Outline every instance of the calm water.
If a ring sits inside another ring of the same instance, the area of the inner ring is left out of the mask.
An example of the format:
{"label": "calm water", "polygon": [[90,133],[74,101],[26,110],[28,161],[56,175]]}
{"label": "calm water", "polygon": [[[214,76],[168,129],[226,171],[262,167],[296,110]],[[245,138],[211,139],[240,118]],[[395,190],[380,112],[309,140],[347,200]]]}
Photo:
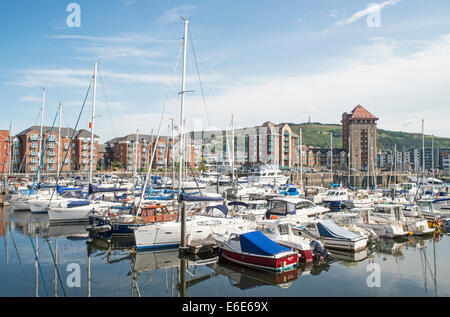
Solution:
{"label": "calm water", "polygon": [[384,240],[357,254],[334,253],[334,260],[327,264],[316,264],[279,275],[263,273],[220,261],[216,258],[204,259],[179,259],[177,250],[133,253],[132,242],[126,239],[114,240],[109,244],[103,241],[92,241],[87,237],[86,225],[50,226],[47,215],[33,215],[29,212],[13,211],[6,207],[0,210],[0,297],[68,296],[119,297],[136,296],[159,297],[181,296],[200,297],[262,297],[269,296],[273,297],[338,296],[450,296],[450,238],[445,234],[424,239],[413,237],[402,241]]}

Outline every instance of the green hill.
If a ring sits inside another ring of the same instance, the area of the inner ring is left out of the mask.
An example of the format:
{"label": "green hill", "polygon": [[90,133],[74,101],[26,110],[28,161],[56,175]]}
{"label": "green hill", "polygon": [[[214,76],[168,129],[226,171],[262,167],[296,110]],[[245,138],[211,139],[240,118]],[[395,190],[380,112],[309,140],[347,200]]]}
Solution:
{"label": "green hill", "polygon": [[[309,146],[316,146],[326,148],[330,146],[330,132],[333,132],[333,148],[342,148],[342,129],[341,125],[335,124],[309,123],[295,124],[297,123],[288,123],[292,128],[295,133],[299,133],[300,128],[302,128],[303,138],[303,144]],[[397,150],[418,148],[422,148],[422,134],[418,133],[411,133],[377,129],[378,145],[378,150],[385,151],[393,150],[395,145],[397,145]],[[434,137],[434,148],[445,148],[450,149],[450,138],[444,138]],[[425,148],[431,148],[432,141],[432,136],[428,135],[425,135]]]}

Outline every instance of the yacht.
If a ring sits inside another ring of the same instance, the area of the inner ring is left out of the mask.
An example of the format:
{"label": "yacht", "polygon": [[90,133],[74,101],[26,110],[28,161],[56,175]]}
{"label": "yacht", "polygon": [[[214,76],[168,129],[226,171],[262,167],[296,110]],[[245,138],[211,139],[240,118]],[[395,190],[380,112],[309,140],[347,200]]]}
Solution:
{"label": "yacht", "polygon": [[405,236],[409,234],[408,231],[403,230],[402,218],[400,213],[402,209],[386,209],[379,207],[374,208],[356,208],[352,210],[357,212],[361,215],[360,222],[357,224],[363,227],[371,229],[381,238],[393,238]]}
{"label": "yacht", "polygon": [[[186,217],[186,238],[187,242],[206,239],[211,236],[222,235],[228,236],[232,233],[246,232],[255,227],[255,222],[236,217],[232,217],[225,206],[221,205],[207,208],[197,215]],[[177,247],[181,244],[181,221],[169,221],[167,222],[149,224],[134,228],[134,236],[137,250],[155,249]]]}
{"label": "yacht", "polygon": [[294,234],[310,239],[319,239],[324,244],[326,248],[333,249],[344,250],[354,252],[360,251],[366,248],[368,242],[368,238],[362,235],[353,233],[341,226],[330,220],[313,220],[293,227]]}
{"label": "yacht", "polygon": [[274,197],[268,201],[268,206],[267,211],[265,215],[267,219],[280,218],[287,218],[294,222],[298,222],[309,218],[313,218],[328,212],[330,211],[330,209],[322,206],[316,205],[309,200],[301,198],[295,197]]}
{"label": "yacht", "polygon": [[345,207],[344,202],[349,200],[352,199],[352,195],[350,193],[348,189],[342,188],[336,188],[328,191],[326,196],[323,199],[323,203],[333,209],[341,209],[344,205]]}
{"label": "yacht", "polygon": [[281,170],[277,167],[271,166],[264,166],[259,169],[254,171],[250,171],[247,178],[249,183],[267,184],[274,185],[281,184],[285,184],[289,181],[289,176],[283,174]]}

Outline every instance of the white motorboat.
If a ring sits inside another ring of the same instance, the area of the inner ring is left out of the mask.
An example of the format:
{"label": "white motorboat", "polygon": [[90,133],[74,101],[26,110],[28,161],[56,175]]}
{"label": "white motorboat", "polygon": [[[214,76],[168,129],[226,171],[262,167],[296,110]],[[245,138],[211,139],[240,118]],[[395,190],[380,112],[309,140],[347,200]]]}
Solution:
{"label": "white motorboat", "polygon": [[[186,217],[186,238],[188,242],[190,241],[206,239],[210,236],[221,235],[229,235],[236,232],[245,232],[250,230],[256,226],[255,222],[236,217],[232,217],[226,208],[216,206],[208,208],[198,215]],[[178,247],[181,243],[181,221],[170,221],[168,222],[150,224],[134,228],[134,234],[137,250],[165,248]]]}
{"label": "white motorboat", "polygon": [[353,233],[341,226],[330,220],[314,220],[292,227],[294,234],[310,239],[319,239],[327,248],[345,250],[353,252],[361,251],[366,248],[368,242],[368,238],[362,235]]}
{"label": "white motorboat", "polygon": [[337,189],[332,189],[328,191],[326,196],[323,199],[323,203],[327,205],[329,207],[333,209],[340,209],[344,206],[344,202],[352,199],[352,195],[350,193],[348,189],[342,188],[335,188]]}
{"label": "white motorboat", "polygon": [[266,216],[268,219],[277,218],[289,218],[292,222],[297,223],[309,218],[313,218],[328,212],[330,211],[330,209],[322,206],[316,205],[309,200],[301,198],[295,197],[272,197],[268,202],[268,206]]}
{"label": "white motorboat", "polygon": [[409,234],[408,231],[404,231],[402,222],[398,214],[394,215],[391,214],[392,210],[388,213],[382,212],[380,208],[376,213],[373,208],[362,208],[356,209],[356,208],[352,210],[358,212],[361,216],[360,220],[362,221],[357,224],[363,227],[372,229],[379,237],[384,238],[393,238],[405,236]]}
{"label": "white motorboat", "polygon": [[258,221],[256,230],[258,230],[264,234],[273,241],[290,249],[298,252],[300,260],[308,262],[313,260],[315,258],[322,256],[327,256],[329,255],[319,240],[313,240],[294,234],[292,230],[292,225],[290,221],[286,220],[266,220],[268,219]]}
{"label": "white motorboat", "polygon": [[332,221],[339,225],[356,234],[362,235],[368,238],[369,241],[378,240],[378,235],[370,228],[359,225],[361,222],[361,218],[360,220],[361,215],[357,212],[353,212],[345,212],[329,213],[324,215],[322,219],[327,219]]}
{"label": "white motorboat", "polygon": [[249,183],[268,184],[270,185],[285,184],[289,181],[289,176],[283,174],[281,170],[277,167],[271,166],[265,166],[253,171],[249,172],[249,174],[247,178]]}
{"label": "white motorboat", "polygon": [[254,221],[258,220],[262,220],[264,218],[267,211],[268,204],[267,200],[254,200],[246,202],[231,202],[227,204],[230,206],[237,206],[233,210],[235,216]]}

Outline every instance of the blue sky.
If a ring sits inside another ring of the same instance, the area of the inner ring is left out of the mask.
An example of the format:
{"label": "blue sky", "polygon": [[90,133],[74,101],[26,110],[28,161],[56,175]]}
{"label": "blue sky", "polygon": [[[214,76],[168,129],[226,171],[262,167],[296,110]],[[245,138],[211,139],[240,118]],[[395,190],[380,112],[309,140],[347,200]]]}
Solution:
{"label": "blue sky", "polygon": [[[111,138],[137,132],[148,134],[157,129],[170,87],[167,111],[162,124],[162,134],[169,134],[169,117],[179,120],[180,65],[176,69],[175,78],[172,82],[183,33],[182,15],[189,18],[191,37],[201,80],[200,85],[190,40],[188,44],[187,89],[194,92],[186,94],[186,120],[189,129],[228,128],[233,113],[236,126],[254,126],[268,120],[275,122],[302,122],[308,120],[339,124],[342,112],[351,110],[359,103],[380,118],[378,127],[398,131],[421,132],[421,119],[425,119],[425,133],[449,137],[450,67],[450,2],[442,0],[428,1],[406,0],[365,1],[359,0],[273,1],[190,1],[142,0],[50,1],[3,0],[0,4],[0,22],[2,38],[0,84],[2,115],[0,119],[0,129],[8,129],[12,120],[14,134],[38,122],[42,86],[46,88],[44,123],[50,126],[59,102],[63,103],[63,126],[74,126],[92,75],[94,60],[99,62],[95,131],[104,142]],[[80,5],[80,27],[69,27],[65,21],[71,13],[65,9],[71,1]],[[81,119],[80,128],[87,128],[90,116],[91,96]],[[369,4],[377,4],[377,10],[370,10]]]}

